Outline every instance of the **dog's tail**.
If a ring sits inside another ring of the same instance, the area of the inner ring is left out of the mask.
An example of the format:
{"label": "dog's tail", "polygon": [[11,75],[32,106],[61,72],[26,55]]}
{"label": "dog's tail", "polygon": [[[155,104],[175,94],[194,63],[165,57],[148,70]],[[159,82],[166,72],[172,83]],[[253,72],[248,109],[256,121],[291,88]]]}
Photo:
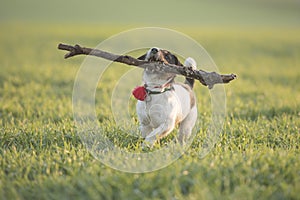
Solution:
{"label": "dog's tail", "polygon": [[[184,66],[189,67],[190,67],[195,70],[197,69],[197,64],[195,60],[193,58],[189,57],[185,60],[184,65]],[[191,78],[186,78],[185,80],[185,84],[187,84],[191,87],[189,88],[193,88],[195,80]]]}

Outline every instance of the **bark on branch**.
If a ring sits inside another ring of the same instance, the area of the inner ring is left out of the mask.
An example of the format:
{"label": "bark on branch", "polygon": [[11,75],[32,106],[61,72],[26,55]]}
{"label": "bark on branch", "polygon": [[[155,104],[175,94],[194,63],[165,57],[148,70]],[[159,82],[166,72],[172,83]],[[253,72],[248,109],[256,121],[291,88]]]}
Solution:
{"label": "bark on branch", "polygon": [[142,60],[137,59],[127,55],[117,55],[97,49],[82,47],[76,44],[75,46],[64,44],[59,44],[57,49],[69,51],[64,57],[66,59],[78,55],[90,55],[103,58],[108,60],[138,67],[148,70],[155,71],[178,74],[178,75],[182,75],[189,78],[197,79],[202,85],[207,86],[210,90],[216,84],[228,83],[233,80],[237,78],[235,74],[221,75],[215,72],[208,72],[201,70],[194,70],[189,67],[184,67],[170,64],[166,64],[159,62],[150,62]]}

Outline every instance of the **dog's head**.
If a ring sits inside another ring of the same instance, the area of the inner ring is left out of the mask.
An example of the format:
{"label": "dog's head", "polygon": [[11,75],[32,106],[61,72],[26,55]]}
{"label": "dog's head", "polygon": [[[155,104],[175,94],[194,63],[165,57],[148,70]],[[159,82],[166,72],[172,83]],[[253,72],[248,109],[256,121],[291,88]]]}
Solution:
{"label": "dog's head", "polygon": [[139,57],[138,59],[142,60],[151,61],[156,61],[170,64],[174,64],[177,65],[182,66],[182,65],[176,56],[169,52],[170,51],[159,49],[161,48],[153,47],[149,49],[147,53]]}

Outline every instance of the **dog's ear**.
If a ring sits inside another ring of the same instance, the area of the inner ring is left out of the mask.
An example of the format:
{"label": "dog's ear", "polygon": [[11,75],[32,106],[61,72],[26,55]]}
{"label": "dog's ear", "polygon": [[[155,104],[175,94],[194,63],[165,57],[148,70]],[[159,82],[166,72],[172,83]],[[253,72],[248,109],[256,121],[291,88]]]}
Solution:
{"label": "dog's ear", "polygon": [[136,59],[142,60],[145,60],[147,54],[145,54],[141,56]]}
{"label": "dog's ear", "polygon": [[179,66],[183,66],[183,65],[175,55],[172,55],[174,60],[175,60],[175,65]]}
{"label": "dog's ear", "polygon": [[168,63],[177,65],[178,66],[183,66],[182,64],[177,57],[168,51],[166,50],[164,50],[163,53],[165,59]]}

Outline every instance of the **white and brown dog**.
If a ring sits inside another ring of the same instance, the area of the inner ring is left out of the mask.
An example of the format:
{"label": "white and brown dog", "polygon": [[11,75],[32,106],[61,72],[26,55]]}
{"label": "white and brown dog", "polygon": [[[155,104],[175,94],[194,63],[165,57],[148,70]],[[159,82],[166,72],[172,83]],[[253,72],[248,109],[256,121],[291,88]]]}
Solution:
{"label": "white and brown dog", "polygon": [[[145,144],[152,146],[159,139],[168,135],[175,127],[178,123],[179,127],[178,139],[180,143],[184,143],[186,139],[190,136],[197,119],[197,109],[195,96],[193,90],[194,80],[187,77],[185,83],[175,83],[174,79],[176,75],[162,72],[152,72],[148,70],[144,70],[143,75],[144,88],[145,88],[147,95],[144,101],[138,101],[136,106],[138,118],[140,125],[141,136],[145,138]],[[172,64],[185,67],[180,62],[177,57],[168,51],[157,48],[151,48],[147,53],[139,58],[140,59],[150,61],[157,61]],[[186,58],[184,65],[196,69],[196,62],[191,58]]]}

